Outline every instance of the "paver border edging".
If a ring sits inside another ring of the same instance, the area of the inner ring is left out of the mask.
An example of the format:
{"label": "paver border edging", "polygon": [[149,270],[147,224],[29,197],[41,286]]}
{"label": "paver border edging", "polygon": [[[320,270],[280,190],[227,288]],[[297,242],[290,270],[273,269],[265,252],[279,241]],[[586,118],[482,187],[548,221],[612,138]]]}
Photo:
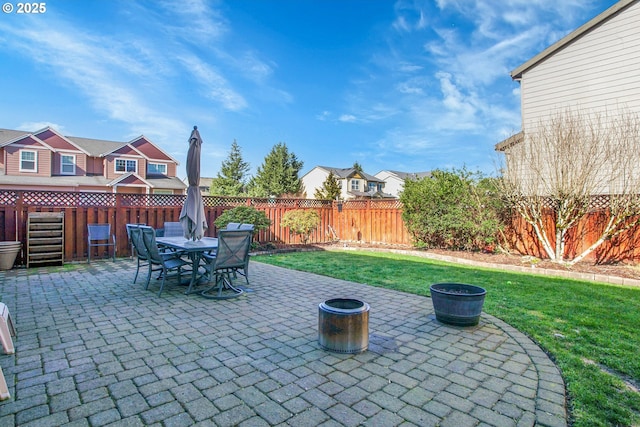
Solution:
{"label": "paver border edging", "polygon": [[[507,323],[496,317],[483,312],[483,316],[489,318],[492,323],[510,337],[523,348],[528,356],[532,361],[538,375],[538,387],[535,399],[536,413],[536,426],[562,427],[568,424],[568,406],[565,382],[562,377],[560,370],[546,352],[530,337]],[[558,406],[557,402],[563,402],[562,407]]]}

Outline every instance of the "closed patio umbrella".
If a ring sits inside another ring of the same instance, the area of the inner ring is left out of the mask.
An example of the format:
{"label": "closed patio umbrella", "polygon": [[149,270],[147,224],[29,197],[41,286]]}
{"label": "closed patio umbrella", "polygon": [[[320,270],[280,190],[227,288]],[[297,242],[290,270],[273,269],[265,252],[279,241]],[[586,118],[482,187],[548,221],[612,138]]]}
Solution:
{"label": "closed patio umbrella", "polygon": [[185,238],[194,240],[200,240],[203,236],[205,231],[208,227],[205,215],[203,202],[199,187],[200,173],[200,158],[202,141],[196,125],[194,128],[189,139],[189,146],[186,163],[186,167],[188,182],[187,197],[181,211],[179,219],[183,228]]}

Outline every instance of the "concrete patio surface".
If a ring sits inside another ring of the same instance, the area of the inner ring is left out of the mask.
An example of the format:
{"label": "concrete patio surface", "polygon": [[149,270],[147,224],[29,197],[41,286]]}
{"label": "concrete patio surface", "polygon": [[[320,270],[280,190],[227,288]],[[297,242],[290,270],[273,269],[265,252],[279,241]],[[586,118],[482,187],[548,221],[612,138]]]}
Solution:
{"label": "concrete patio surface", "polygon": [[[58,267],[19,269],[0,272],[0,299],[8,306],[17,329],[15,355],[0,354],[0,362],[12,397],[0,403],[0,426],[358,426],[566,426],[565,389],[559,371],[543,351],[526,336],[496,318],[483,314],[478,327],[458,328],[436,322],[430,298],[275,267],[251,261],[249,292],[233,300],[217,301],[183,293],[185,287],[171,286],[158,298],[156,284],[144,291],[142,278],[132,285],[136,264],[127,258]],[[340,354],[321,349],[318,344],[318,304],[337,297],[356,298],[369,303],[369,350],[359,354]]]}

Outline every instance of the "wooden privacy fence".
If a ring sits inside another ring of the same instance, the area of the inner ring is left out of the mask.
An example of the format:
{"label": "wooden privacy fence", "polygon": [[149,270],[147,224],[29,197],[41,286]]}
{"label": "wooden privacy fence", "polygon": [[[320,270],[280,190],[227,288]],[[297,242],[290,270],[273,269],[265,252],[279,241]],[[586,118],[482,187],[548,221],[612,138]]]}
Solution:
{"label": "wooden privacy fence", "polygon": [[[144,223],[155,228],[162,228],[165,222],[179,221],[179,215],[186,196],[180,195],[157,195],[0,190],[0,241],[22,241],[22,249],[16,264],[25,264],[27,242],[26,231],[29,212],[64,212],[64,259],[68,261],[87,259],[87,223],[110,223],[116,236],[118,256],[130,256],[125,224],[130,223]],[[397,245],[411,245],[411,238],[404,225],[402,218],[402,206],[398,200],[357,200],[338,202],[307,199],[258,198],[204,196],[205,213],[209,228],[204,235],[214,237],[218,234],[213,222],[225,211],[238,206],[252,206],[264,212],[272,222],[269,228],[258,233],[255,240],[263,244],[287,245],[301,243],[299,236],[291,235],[288,229],[280,226],[283,215],[288,211],[298,209],[314,209],[320,214],[321,224],[310,236],[309,243],[324,243],[334,241]],[[640,227],[635,227],[607,241],[588,258],[598,262],[607,262],[640,259]],[[569,258],[578,254],[597,239],[599,230],[607,219],[606,209],[598,209],[587,217],[570,236],[565,250]],[[505,233],[510,248],[519,253],[545,257],[538,244],[533,229],[515,215]],[[554,221],[549,214],[549,225]]]}
{"label": "wooden privacy fence", "polygon": [[[109,223],[116,237],[118,256],[130,256],[130,248],[127,238],[125,225],[129,223],[144,223],[155,228],[162,228],[165,222],[179,221],[180,212],[186,196],[180,195],[152,195],[74,192],[24,191],[0,190],[0,241],[21,241],[23,245],[17,263],[24,264],[27,242],[26,226],[29,212],[64,212],[64,259],[68,261],[87,259],[87,223]],[[282,245],[301,243],[299,236],[291,235],[288,229],[280,227],[281,218],[288,211],[298,209],[314,209],[320,214],[321,224],[310,236],[310,243],[324,243],[336,240],[388,244],[410,244],[410,237],[403,225],[401,205],[398,201],[372,200],[337,202],[307,199],[255,198],[204,196],[205,213],[209,228],[204,235],[214,237],[218,234],[213,222],[225,211],[238,206],[252,206],[264,212],[272,222],[269,228],[258,233],[255,239],[261,243],[271,243]]]}
{"label": "wooden privacy fence", "polygon": [[[585,258],[595,263],[614,263],[624,261],[635,261],[640,260],[640,227],[632,226],[620,233],[606,240]],[[598,207],[583,218],[568,234],[564,252],[566,259],[570,260],[581,254],[599,239],[609,218],[608,210],[604,207]],[[505,234],[507,246],[517,253],[530,255],[542,258],[548,258],[538,239],[532,226],[519,216],[514,214],[506,226]],[[554,223],[555,217],[550,209],[545,216],[545,229],[551,240],[550,244],[555,245]],[[596,202],[603,200],[606,196],[595,198]],[[637,218],[631,218],[628,223],[632,224]]]}

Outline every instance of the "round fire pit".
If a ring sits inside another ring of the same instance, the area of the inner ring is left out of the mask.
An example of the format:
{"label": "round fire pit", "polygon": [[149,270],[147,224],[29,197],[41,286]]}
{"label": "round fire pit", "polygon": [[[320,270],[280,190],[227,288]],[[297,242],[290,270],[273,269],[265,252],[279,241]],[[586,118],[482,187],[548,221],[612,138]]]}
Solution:
{"label": "round fire pit", "polygon": [[369,305],[362,301],[355,299],[349,299],[337,298],[325,301],[319,305],[318,338],[319,345],[324,349],[340,353],[359,353],[368,350],[368,321]]}

